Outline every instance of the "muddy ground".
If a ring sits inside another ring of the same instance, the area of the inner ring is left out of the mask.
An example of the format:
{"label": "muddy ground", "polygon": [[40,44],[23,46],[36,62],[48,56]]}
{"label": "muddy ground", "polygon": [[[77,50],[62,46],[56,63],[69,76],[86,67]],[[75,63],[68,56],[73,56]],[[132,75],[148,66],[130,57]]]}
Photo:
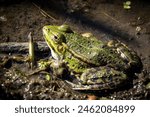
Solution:
{"label": "muddy ground", "polygon": [[[1,77],[1,91],[0,98],[3,99],[91,99],[93,96],[93,99],[150,99],[150,95],[149,90],[145,88],[147,83],[150,81],[150,14],[149,16],[150,8],[150,3],[146,1],[142,0],[131,0],[131,9],[123,9],[123,0],[82,0],[60,0],[59,2],[54,0],[12,0],[0,0],[0,43],[5,42],[27,42],[28,40],[27,35],[28,37],[29,32],[33,32],[33,37],[35,41],[43,41],[42,31],[42,27],[48,24],[53,25],[57,25],[66,24],[70,25],[73,30],[80,33],[86,32],[90,32],[94,34],[98,39],[107,40],[113,39],[117,39],[123,42],[131,48],[136,51],[141,58],[143,65],[143,69],[141,74],[139,74],[137,79],[133,80],[132,86],[128,87],[123,87],[121,91],[117,90],[113,91],[91,92],[86,92],[73,91],[63,80],[59,79],[49,82],[42,79],[28,79],[21,74],[17,77],[10,78],[6,73],[11,72],[11,74],[17,72],[12,67],[6,68],[1,68],[0,79]],[[23,65],[19,65],[20,69]],[[43,10],[46,14],[42,12]]]}

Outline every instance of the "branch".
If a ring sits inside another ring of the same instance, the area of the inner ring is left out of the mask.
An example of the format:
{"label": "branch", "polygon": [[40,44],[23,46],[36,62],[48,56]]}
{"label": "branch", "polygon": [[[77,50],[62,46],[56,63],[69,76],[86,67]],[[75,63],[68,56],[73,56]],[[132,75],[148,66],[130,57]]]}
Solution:
{"label": "branch", "polygon": [[[0,43],[0,53],[28,53],[29,49],[29,42],[7,42],[3,43]],[[47,46],[46,42],[38,41],[40,42],[36,42],[34,48],[35,50],[33,51],[38,52],[46,52],[50,51],[48,46]]]}

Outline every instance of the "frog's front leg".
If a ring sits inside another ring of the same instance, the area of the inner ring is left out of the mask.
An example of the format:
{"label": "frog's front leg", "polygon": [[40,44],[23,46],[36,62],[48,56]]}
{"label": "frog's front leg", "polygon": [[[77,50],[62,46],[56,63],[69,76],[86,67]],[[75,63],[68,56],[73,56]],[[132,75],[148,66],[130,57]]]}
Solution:
{"label": "frog's front leg", "polygon": [[79,87],[75,87],[72,89],[79,90],[99,90],[108,89],[112,89],[123,83],[127,78],[127,75],[120,71],[118,71],[112,68],[105,66],[104,67],[100,67],[92,68],[85,70],[81,75],[80,80],[81,78],[81,84],[83,85],[79,85],[82,87],[77,86]]}
{"label": "frog's front leg", "polygon": [[64,61],[62,60],[57,60],[50,58],[50,59],[45,61],[41,60],[38,62],[38,68],[42,70],[50,69],[53,75],[60,78],[67,76],[65,75],[68,74],[68,69]]}

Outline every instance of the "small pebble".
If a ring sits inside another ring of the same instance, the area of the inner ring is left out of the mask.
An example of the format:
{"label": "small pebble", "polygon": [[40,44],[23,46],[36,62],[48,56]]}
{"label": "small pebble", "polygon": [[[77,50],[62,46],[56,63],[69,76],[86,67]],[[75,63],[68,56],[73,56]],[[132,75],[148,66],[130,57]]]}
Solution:
{"label": "small pebble", "polygon": [[0,16],[0,21],[5,22],[7,21],[7,18],[4,16]]}
{"label": "small pebble", "polygon": [[136,34],[140,34],[141,28],[142,27],[137,26],[136,29]]}

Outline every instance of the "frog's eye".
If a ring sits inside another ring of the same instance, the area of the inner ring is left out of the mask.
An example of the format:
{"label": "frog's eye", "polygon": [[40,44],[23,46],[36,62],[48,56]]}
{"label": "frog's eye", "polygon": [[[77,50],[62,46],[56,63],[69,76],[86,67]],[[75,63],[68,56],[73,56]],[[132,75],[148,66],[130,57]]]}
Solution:
{"label": "frog's eye", "polygon": [[59,42],[59,40],[57,35],[53,35],[51,39],[55,41],[55,42]]}
{"label": "frog's eye", "polygon": [[64,32],[71,33],[73,32],[69,26],[64,24],[64,25],[59,26],[58,28],[59,30]]}
{"label": "frog's eye", "polygon": [[54,35],[53,39],[56,40],[58,39],[58,37]]}
{"label": "frog's eye", "polygon": [[52,39],[56,42],[58,43],[65,42],[65,36],[62,34],[57,34],[59,33],[55,34],[54,34]]}

